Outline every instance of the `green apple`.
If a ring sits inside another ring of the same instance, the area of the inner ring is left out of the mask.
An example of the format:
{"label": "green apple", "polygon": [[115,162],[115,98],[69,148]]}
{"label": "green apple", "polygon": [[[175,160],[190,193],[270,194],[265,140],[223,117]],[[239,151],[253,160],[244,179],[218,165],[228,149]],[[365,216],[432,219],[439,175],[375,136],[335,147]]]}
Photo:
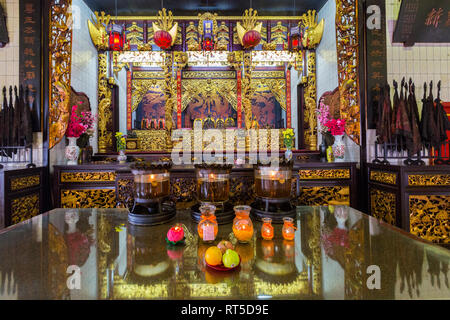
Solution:
{"label": "green apple", "polygon": [[225,253],[224,253],[222,257],[222,261],[225,267],[230,268],[236,267],[239,264],[240,260],[239,256],[237,252],[231,249],[227,249]]}

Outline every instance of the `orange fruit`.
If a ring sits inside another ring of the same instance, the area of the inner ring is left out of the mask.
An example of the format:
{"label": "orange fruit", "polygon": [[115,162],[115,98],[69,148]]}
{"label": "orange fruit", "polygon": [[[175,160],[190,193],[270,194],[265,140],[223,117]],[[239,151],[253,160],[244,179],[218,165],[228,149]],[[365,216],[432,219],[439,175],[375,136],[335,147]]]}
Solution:
{"label": "orange fruit", "polygon": [[216,246],[212,246],[207,249],[205,253],[205,261],[210,265],[216,266],[222,264],[222,251]]}

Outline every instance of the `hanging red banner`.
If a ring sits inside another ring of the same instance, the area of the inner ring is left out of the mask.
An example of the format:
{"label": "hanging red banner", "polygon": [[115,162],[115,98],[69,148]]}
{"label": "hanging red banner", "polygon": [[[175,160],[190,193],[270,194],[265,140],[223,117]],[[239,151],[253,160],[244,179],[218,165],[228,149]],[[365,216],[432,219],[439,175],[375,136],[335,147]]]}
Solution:
{"label": "hanging red banner", "polygon": [[242,127],[242,123],[241,125],[242,119],[242,111],[241,113],[242,107],[241,88],[241,70],[237,70],[237,127],[240,128]]}
{"label": "hanging red banner", "polygon": [[132,92],[131,75],[131,71],[127,71],[127,130],[132,130],[132,101],[131,103],[132,97]]}
{"label": "hanging red banner", "polygon": [[180,129],[182,126],[181,112],[182,104],[181,82],[181,70],[177,70],[177,129]]}
{"label": "hanging red banner", "polygon": [[286,118],[286,124],[287,128],[291,128],[291,85],[290,78],[291,72],[290,74],[290,69],[287,69],[286,74]]}

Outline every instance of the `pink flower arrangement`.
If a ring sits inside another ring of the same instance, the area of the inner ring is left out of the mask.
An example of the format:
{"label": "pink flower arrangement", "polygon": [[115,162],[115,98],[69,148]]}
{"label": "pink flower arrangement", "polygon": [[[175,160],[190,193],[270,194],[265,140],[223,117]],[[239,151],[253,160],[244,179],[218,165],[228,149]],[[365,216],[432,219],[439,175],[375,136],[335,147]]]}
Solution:
{"label": "pink flower arrangement", "polygon": [[326,122],[325,125],[330,131],[333,136],[340,135],[344,134],[345,130],[345,119],[331,119]]}
{"label": "pink flower arrangement", "polygon": [[316,109],[317,117],[318,121],[320,125],[319,131],[323,134],[327,132],[329,130],[326,128],[326,124],[329,120],[329,116],[330,114],[329,111],[329,106],[323,103],[322,99],[319,104],[319,108]]}
{"label": "pink flower arrangement", "polygon": [[86,131],[91,131],[89,134],[91,134],[94,126],[95,120],[95,116],[93,116],[91,112],[87,111],[85,112],[81,112],[81,117],[78,116],[76,112],[78,106],[74,105],[72,108],[71,114],[67,130],[66,131],[66,137],[72,137],[79,138],[83,134],[88,132]]}

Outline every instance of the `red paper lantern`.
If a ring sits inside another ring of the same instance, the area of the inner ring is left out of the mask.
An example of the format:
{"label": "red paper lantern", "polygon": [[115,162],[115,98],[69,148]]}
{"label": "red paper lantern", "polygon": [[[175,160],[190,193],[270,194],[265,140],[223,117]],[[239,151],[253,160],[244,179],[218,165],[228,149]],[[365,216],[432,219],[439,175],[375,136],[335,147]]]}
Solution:
{"label": "red paper lantern", "polygon": [[261,34],[255,30],[250,30],[245,33],[243,38],[242,40],[244,48],[248,49],[257,46],[261,40]]}
{"label": "red paper lantern", "polygon": [[154,37],[155,44],[158,46],[162,49],[169,49],[171,46],[172,41],[172,37],[169,32],[168,32],[164,30],[159,30],[155,32]]}

